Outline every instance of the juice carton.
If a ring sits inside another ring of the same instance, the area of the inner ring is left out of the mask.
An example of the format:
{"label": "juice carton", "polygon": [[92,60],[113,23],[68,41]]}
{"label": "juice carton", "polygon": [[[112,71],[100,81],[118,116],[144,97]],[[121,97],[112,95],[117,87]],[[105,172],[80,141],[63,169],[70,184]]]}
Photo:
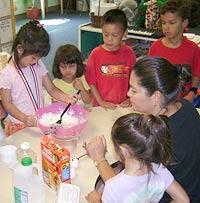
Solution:
{"label": "juice carton", "polygon": [[51,135],[46,135],[42,137],[41,142],[41,153],[43,177],[45,183],[55,190],[57,190],[58,187],[61,182],[65,182],[70,183],[70,154],[68,150],[56,142]]}

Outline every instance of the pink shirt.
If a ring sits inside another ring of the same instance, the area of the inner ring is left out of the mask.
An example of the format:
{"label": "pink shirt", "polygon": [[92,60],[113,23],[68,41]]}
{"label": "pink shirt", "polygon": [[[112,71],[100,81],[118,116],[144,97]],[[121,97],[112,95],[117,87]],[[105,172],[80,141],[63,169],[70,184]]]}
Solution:
{"label": "pink shirt", "polygon": [[[15,67],[15,66],[8,64],[0,73],[0,88],[9,89],[11,90],[12,103],[21,111],[25,114],[28,115],[33,115],[35,114],[35,110],[27,90],[20,76]],[[34,78],[31,70],[30,66],[21,69],[26,79],[27,80],[33,94],[36,99],[38,106],[41,107],[43,106],[42,82],[42,77],[46,75],[48,72],[45,66],[41,60],[39,60],[38,63],[32,66],[34,68],[36,75],[38,87],[38,93],[36,90]],[[15,123],[21,123],[20,121],[14,118],[10,115],[9,116],[10,120]]]}

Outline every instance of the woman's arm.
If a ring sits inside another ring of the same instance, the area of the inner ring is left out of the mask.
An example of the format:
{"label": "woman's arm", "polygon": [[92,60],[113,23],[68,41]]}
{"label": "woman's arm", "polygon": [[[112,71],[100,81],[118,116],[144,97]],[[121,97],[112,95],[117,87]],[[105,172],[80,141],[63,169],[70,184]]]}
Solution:
{"label": "woman's arm", "polygon": [[85,148],[87,152],[89,157],[93,160],[98,170],[101,177],[104,182],[116,175],[113,169],[109,164],[107,160],[105,159],[106,149],[106,142],[104,137],[102,136],[95,136],[97,137],[93,137],[86,145]]}
{"label": "woman's arm", "polygon": [[166,192],[169,194],[172,199],[173,200],[169,203],[189,203],[190,201],[188,196],[186,192],[185,191],[178,182],[174,180],[171,185],[167,188]]}
{"label": "woman's arm", "polygon": [[55,100],[60,101],[66,103],[71,103],[73,104],[77,102],[78,97],[76,95],[72,96],[71,96],[67,94],[66,94],[56,87],[51,80],[48,74],[48,73],[44,76],[43,77],[43,85],[46,89],[50,96],[54,98]]}

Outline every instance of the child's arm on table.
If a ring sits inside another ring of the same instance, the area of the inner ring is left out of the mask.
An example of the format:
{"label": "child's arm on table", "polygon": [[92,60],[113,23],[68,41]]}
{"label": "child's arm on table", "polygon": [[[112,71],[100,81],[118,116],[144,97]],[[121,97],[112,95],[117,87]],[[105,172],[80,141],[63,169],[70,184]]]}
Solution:
{"label": "child's arm on table", "polygon": [[118,106],[116,104],[109,102],[106,101],[102,99],[95,85],[90,85],[91,89],[91,91],[97,101],[100,106],[106,109],[114,109]]}
{"label": "child's arm on table", "polygon": [[43,85],[46,89],[50,96],[54,98],[55,100],[60,101],[66,103],[71,103],[73,104],[77,102],[78,98],[78,96],[77,95],[71,96],[67,94],[66,94],[56,87],[51,80],[48,74],[48,72],[45,76],[44,75],[42,81],[43,79]]}
{"label": "child's arm on table", "polygon": [[35,116],[33,115],[27,115],[20,111],[16,106],[12,104],[11,91],[11,90],[2,88],[0,92],[1,93],[2,103],[4,107],[6,112],[18,120],[22,122],[27,125],[27,126],[32,127],[37,125],[37,120]]}
{"label": "child's arm on table", "polygon": [[79,79],[75,79],[73,83],[74,88],[78,89],[76,90],[81,90],[81,97],[84,103],[87,104],[91,103],[91,94],[90,90],[86,90],[83,85],[82,81]]}

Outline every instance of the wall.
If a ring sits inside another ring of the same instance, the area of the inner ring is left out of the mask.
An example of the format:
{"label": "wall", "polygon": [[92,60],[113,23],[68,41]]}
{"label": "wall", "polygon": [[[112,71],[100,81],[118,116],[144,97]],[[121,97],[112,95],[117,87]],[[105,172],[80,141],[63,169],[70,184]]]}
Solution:
{"label": "wall", "polygon": [[[25,3],[23,2],[27,2],[29,6],[30,4],[31,6],[31,0],[14,0],[15,10],[15,15],[17,15],[25,13],[26,11]],[[58,0],[45,0],[48,1],[48,7],[55,6],[60,4],[60,1]],[[40,0],[35,0],[35,6],[39,7],[40,9]]]}

